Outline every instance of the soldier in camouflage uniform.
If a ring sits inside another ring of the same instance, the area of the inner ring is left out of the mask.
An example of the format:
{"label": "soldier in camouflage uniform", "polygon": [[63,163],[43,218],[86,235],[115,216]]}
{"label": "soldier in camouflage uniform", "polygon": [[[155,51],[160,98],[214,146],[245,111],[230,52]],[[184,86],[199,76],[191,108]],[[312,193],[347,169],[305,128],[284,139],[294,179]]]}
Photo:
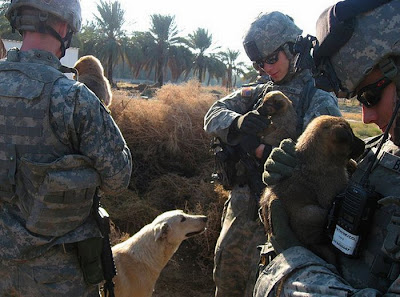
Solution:
{"label": "soldier in camouflage uniform", "polygon": [[[272,148],[261,144],[255,135],[269,124],[267,118],[260,116],[255,109],[257,105],[267,92],[278,90],[283,92],[293,103],[299,116],[295,119],[299,133],[315,117],[325,114],[340,116],[336,97],[324,91],[315,89],[313,79],[309,69],[303,69],[296,72],[294,68],[294,55],[293,47],[296,39],[302,32],[294,23],[291,17],[279,12],[272,12],[259,15],[251,25],[244,37],[244,47],[248,56],[257,70],[263,72],[270,77],[270,81],[244,87],[221,99],[214,103],[204,117],[204,129],[209,133],[220,138],[225,144],[242,146],[249,154],[258,158],[261,167]],[[215,248],[214,270],[213,275],[216,286],[215,296],[219,297],[228,296],[251,296],[256,278],[256,269],[259,257],[258,245],[264,243],[266,239],[263,227],[256,214],[253,210],[257,210],[259,203],[246,182],[235,184],[225,205],[222,217],[222,229]],[[254,178],[259,178],[261,184],[261,172]]]}
{"label": "soldier in camouflage uniform", "polygon": [[21,50],[13,49],[8,52],[6,61],[0,61],[0,268],[0,296],[99,296],[98,284],[102,278],[100,257],[101,249],[101,234],[92,213],[93,198],[98,189],[105,193],[118,192],[128,186],[131,172],[131,154],[119,129],[99,99],[81,83],[69,79],[61,72],[63,68],[59,59],[63,56],[70,43],[73,33],[78,32],[81,26],[81,13],[79,0],[12,0],[6,15],[12,26],[24,36]]}
{"label": "soldier in camouflage uniform", "polygon": [[[375,123],[384,132],[388,133],[388,139],[382,143],[380,151],[378,149],[383,137],[382,135],[365,141],[367,149],[351,179],[351,184],[361,184],[369,167],[371,171],[367,182],[382,196],[374,197],[377,205],[369,227],[363,227],[366,234],[361,239],[358,253],[353,257],[349,257],[353,252],[353,248],[358,246],[357,238],[350,232],[336,224],[333,240],[337,248],[338,263],[336,267],[328,264],[307,249],[301,246],[291,231],[282,207],[271,209],[271,216],[277,223],[273,231],[276,245],[272,245],[279,254],[267,265],[263,266],[254,291],[254,297],[279,296],[400,296],[400,239],[400,119],[398,112],[400,93],[400,38],[399,34],[400,20],[400,1],[365,1],[361,7],[367,11],[345,18],[350,11],[357,11],[357,2],[347,0],[338,3],[324,11],[317,23],[318,40],[325,52],[317,51],[315,55],[317,64],[329,70],[330,77],[340,89],[335,89],[348,97],[356,96],[362,104],[362,114],[364,123]],[[285,150],[277,149],[272,152],[266,164],[275,164],[267,167],[264,176],[267,183],[274,184],[279,176],[283,177],[287,175],[287,165],[294,164],[289,145]],[[330,40],[340,44],[331,52],[326,46]],[[359,200],[350,197],[354,209],[359,209]],[[263,264],[268,258],[268,247],[262,256]],[[348,32],[347,39],[341,40],[337,37]],[[378,151],[377,159],[370,158]],[[341,233],[345,236],[335,236]]]}

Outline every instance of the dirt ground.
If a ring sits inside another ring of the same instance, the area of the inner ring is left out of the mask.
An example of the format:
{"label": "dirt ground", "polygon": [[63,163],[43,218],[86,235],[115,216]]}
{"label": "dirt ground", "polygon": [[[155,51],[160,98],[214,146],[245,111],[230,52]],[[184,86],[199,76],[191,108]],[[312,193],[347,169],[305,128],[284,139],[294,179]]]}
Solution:
{"label": "dirt ground", "polygon": [[193,262],[194,254],[198,252],[197,247],[194,243],[189,240],[185,240],[181,245],[176,253],[168,263],[161,273],[156,285],[153,297],[210,297],[214,295],[214,284],[212,278],[212,263],[197,263]]}

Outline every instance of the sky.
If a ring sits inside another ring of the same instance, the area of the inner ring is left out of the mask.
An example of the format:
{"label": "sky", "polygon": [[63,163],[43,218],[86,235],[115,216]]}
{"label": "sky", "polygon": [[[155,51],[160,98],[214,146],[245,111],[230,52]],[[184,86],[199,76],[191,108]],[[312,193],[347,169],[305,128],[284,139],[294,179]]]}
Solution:
{"label": "sky", "polygon": [[[242,53],[237,61],[250,62],[244,52],[242,41],[243,34],[250,25],[252,21],[259,13],[277,10],[289,15],[293,18],[295,22],[303,31],[304,36],[308,34],[315,35],[315,24],[317,19],[324,9],[338,2],[338,0],[252,0],[233,1],[223,0],[202,0],[198,1],[184,0],[153,0],[149,2],[145,1],[119,0],[123,9],[125,10],[125,24],[123,28],[129,33],[135,31],[148,31],[150,27],[150,15],[154,14],[158,14],[175,16],[175,22],[180,33],[180,36],[184,37],[192,33],[198,28],[205,28],[212,36],[213,43],[210,50],[220,47],[220,50],[238,50]],[[83,22],[93,19],[93,13],[97,14],[96,5],[100,0],[81,0]]]}

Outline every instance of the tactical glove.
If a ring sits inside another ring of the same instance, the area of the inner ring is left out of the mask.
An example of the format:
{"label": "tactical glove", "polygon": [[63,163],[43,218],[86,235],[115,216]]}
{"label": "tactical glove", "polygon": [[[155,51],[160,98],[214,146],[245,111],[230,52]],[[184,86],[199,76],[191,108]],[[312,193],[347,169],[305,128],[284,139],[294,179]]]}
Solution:
{"label": "tactical glove", "polygon": [[266,161],[264,165],[264,170],[262,178],[264,183],[269,186],[274,185],[282,179],[286,178],[292,175],[293,170],[297,163],[297,160],[295,150],[295,142],[290,139],[285,139],[281,141],[281,142],[279,147],[273,149]]}
{"label": "tactical glove", "polygon": [[257,110],[252,110],[241,116],[237,119],[236,124],[236,129],[239,133],[243,133],[252,135],[256,135],[260,132],[267,128],[270,124],[270,120],[269,119],[265,117],[260,115]]}
{"label": "tactical glove", "polygon": [[276,253],[278,254],[287,249],[291,247],[302,245],[296,236],[293,232],[290,226],[288,217],[285,209],[282,203],[279,199],[271,201],[270,210],[271,224],[272,230],[272,234],[270,238],[270,241]]}
{"label": "tactical glove", "polygon": [[260,145],[260,142],[259,137],[252,135],[243,135],[245,136],[241,137],[240,143],[239,143],[242,150],[247,153],[254,156],[256,148]]}

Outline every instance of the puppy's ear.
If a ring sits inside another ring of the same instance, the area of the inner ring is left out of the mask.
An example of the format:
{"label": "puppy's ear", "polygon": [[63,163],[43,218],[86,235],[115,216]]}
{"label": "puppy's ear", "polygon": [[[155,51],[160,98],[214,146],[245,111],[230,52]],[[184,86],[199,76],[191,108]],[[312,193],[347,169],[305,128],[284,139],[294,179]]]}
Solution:
{"label": "puppy's ear", "polygon": [[333,135],[336,142],[343,143],[352,143],[353,139],[353,133],[346,127],[342,125],[337,125],[333,127],[332,132]]}
{"label": "puppy's ear", "polygon": [[161,237],[161,239],[166,238],[168,233],[169,227],[168,223],[164,222],[163,223],[157,224],[154,228],[153,230],[154,232],[155,241],[159,240]]}
{"label": "puppy's ear", "polygon": [[275,100],[273,102],[274,107],[277,112],[278,113],[285,110],[288,104],[287,103],[286,99],[278,94],[277,93]]}
{"label": "puppy's ear", "polygon": [[352,147],[352,151],[350,156],[351,158],[356,160],[357,158],[361,156],[365,149],[365,142],[353,134],[353,140]]}

